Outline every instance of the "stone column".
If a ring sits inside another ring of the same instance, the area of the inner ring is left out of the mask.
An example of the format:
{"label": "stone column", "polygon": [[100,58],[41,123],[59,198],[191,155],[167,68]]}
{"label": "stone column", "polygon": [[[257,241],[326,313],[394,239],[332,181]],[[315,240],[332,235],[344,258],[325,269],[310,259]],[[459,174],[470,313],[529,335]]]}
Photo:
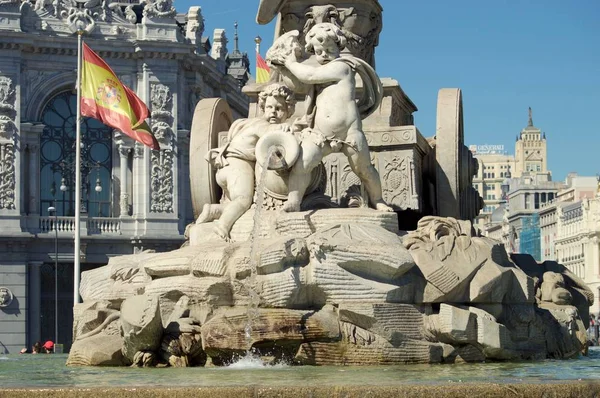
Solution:
{"label": "stone column", "polygon": [[590,241],[591,246],[592,258],[591,266],[597,269],[593,270],[591,275],[594,279],[600,277],[600,251],[599,238],[595,235]]}
{"label": "stone column", "polygon": [[132,149],[131,147],[120,145],[118,151],[119,149],[120,167],[120,195],[119,202],[120,216],[130,216],[131,207],[129,203],[129,192],[127,180],[128,162],[128,156]]}
{"label": "stone column", "polygon": [[41,341],[40,330],[41,302],[41,284],[40,267],[44,264],[41,261],[37,262],[29,262],[28,264],[29,268],[27,286],[27,312],[26,317],[28,325],[27,326],[27,347],[30,348],[37,341]]}

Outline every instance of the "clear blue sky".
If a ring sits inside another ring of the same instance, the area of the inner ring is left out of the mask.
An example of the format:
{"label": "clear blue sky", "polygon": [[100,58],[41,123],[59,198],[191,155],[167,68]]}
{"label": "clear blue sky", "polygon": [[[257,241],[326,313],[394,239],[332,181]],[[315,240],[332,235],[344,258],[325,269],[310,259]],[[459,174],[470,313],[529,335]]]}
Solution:
{"label": "clear blue sky", "polygon": [[[547,134],[549,166],[555,180],[563,179],[569,171],[576,171],[581,175],[594,175],[600,171],[600,0],[460,0],[456,1],[440,0],[413,1],[399,0],[380,0],[384,13],[384,26],[376,52],[377,73],[382,77],[391,77],[397,80],[419,109],[415,114],[415,123],[424,136],[434,136],[437,92],[442,87],[457,87],[463,90],[466,144],[504,144],[509,153],[514,154],[515,137],[527,123],[527,107],[532,106],[534,124]],[[206,25],[205,35],[211,35],[214,28],[225,28],[230,40],[229,49],[233,48],[233,23],[239,22],[240,50],[250,53],[254,72],[254,37],[259,34],[263,39],[261,50],[263,55],[273,39],[274,23],[262,27],[254,21],[259,0],[177,0],[175,4],[179,12],[186,12],[191,5],[201,5]]]}

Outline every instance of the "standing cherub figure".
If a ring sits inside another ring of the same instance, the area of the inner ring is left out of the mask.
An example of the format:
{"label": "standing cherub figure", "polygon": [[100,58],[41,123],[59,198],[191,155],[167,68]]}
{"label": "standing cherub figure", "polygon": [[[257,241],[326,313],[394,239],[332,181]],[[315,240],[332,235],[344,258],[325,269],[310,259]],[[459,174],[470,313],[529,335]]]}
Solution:
{"label": "standing cherub figure", "polygon": [[259,94],[258,106],[263,112],[262,118],[240,119],[234,122],[228,131],[228,143],[223,147],[209,151],[206,160],[216,168],[216,181],[223,191],[223,198],[220,204],[205,204],[201,213],[196,221],[197,224],[204,223],[216,220],[214,224],[215,231],[222,239],[229,240],[229,234],[233,225],[252,205],[255,188],[256,143],[264,134],[274,131],[289,131],[290,127],[284,122],[295,112],[295,102],[294,93],[284,85],[276,83],[268,86]]}
{"label": "standing cherub figure", "polygon": [[[304,122],[306,126],[302,135],[301,156],[291,169],[289,180],[289,196],[282,210],[290,212],[299,211],[303,196],[310,182],[311,172],[329,153],[341,151],[346,155],[352,169],[366,189],[370,203],[376,209],[382,211],[393,211],[383,200],[380,177],[371,162],[369,148],[362,128],[361,113],[355,99],[356,72],[360,68],[376,82],[379,92],[371,87],[370,97],[380,96],[381,84],[372,68],[362,60],[352,57],[340,57],[340,52],[345,48],[346,39],[343,33],[336,25],[329,23],[321,23],[312,27],[305,37],[306,51],[314,54],[319,65],[313,66],[298,62],[298,52],[294,49],[287,54],[284,60],[271,60],[274,64],[283,63],[282,75],[297,79],[299,82],[313,86],[313,90],[307,97],[308,107]],[[379,105],[380,97],[373,101],[371,107]]]}

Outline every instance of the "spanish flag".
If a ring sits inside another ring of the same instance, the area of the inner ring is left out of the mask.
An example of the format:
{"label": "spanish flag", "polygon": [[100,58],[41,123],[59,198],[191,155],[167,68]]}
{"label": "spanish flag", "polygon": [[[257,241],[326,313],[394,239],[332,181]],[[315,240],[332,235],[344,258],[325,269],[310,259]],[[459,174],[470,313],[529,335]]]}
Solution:
{"label": "spanish flag", "polygon": [[88,116],[99,120],[105,124],[121,131],[135,140],[156,150],[160,149],[159,145],[145,119],[149,118],[149,111],[145,103],[130,89],[123,84],[109,66],[83,42],[83,60],[81,84],[81,116]]}
{"label": "spanish flag", "polygon": [[270,73],[270,69],[266,62],[257,51],[256,54],[256,83],[265,83],[269,81]]}

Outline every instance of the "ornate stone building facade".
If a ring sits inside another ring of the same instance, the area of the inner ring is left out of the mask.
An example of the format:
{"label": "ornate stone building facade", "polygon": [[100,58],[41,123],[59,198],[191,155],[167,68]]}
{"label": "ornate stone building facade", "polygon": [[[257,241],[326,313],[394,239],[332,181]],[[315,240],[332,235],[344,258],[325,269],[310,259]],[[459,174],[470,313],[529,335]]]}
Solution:
{"label": "ornate stone building facade", "polygon": [[584,280],[595,295],[594,303],[590,308],[590,312],[596,314],[600,312],[600,220],[600,197],[588,198],[561,206],[557,206],[555,250],[556,254],[556,261],[563,264],[579,277]]}
{"label": "ornate stone building facade", "polygon": [[[85,3],[69,0],[25,2],[10,0],[0,2],[0,253],[0,287],[10,292],[10,304],[0,306],[0,352],[14,352],[39,340],[57,340],[68,348],[70,344],[73,301],[74,171],[76,100],[77,39],[73,32],[78,26],[85,26],[84,41],[104,58],[123,82],[134,90],[147,104],[151,112],[151,127],[160,144],[160,151],[153,151],[95,120],[85,118],[82,125],[82,176],[81,269],[86,270],[108,262],[111,257],[146,250],[167,251],[182,245],[185,225],[193,220],[189,183],[189,131],[195,106],[201,98],[224,97],[230,105],[234,118],[247,115],[248,99],[240,90],[240,82],[226,73],[228,66],[225,34],[221,29],[215,32],[213,52],[207,53],[207,39],[203,38],[204,22],[200,7],[192,7],[187,14],[177,14],[171,0],[159,0],[127,4],[110,1]],[[59,317],[57,337],[55,329],[55,314]],[[54,290],[55,274],[58,278],[58,292]]]}

